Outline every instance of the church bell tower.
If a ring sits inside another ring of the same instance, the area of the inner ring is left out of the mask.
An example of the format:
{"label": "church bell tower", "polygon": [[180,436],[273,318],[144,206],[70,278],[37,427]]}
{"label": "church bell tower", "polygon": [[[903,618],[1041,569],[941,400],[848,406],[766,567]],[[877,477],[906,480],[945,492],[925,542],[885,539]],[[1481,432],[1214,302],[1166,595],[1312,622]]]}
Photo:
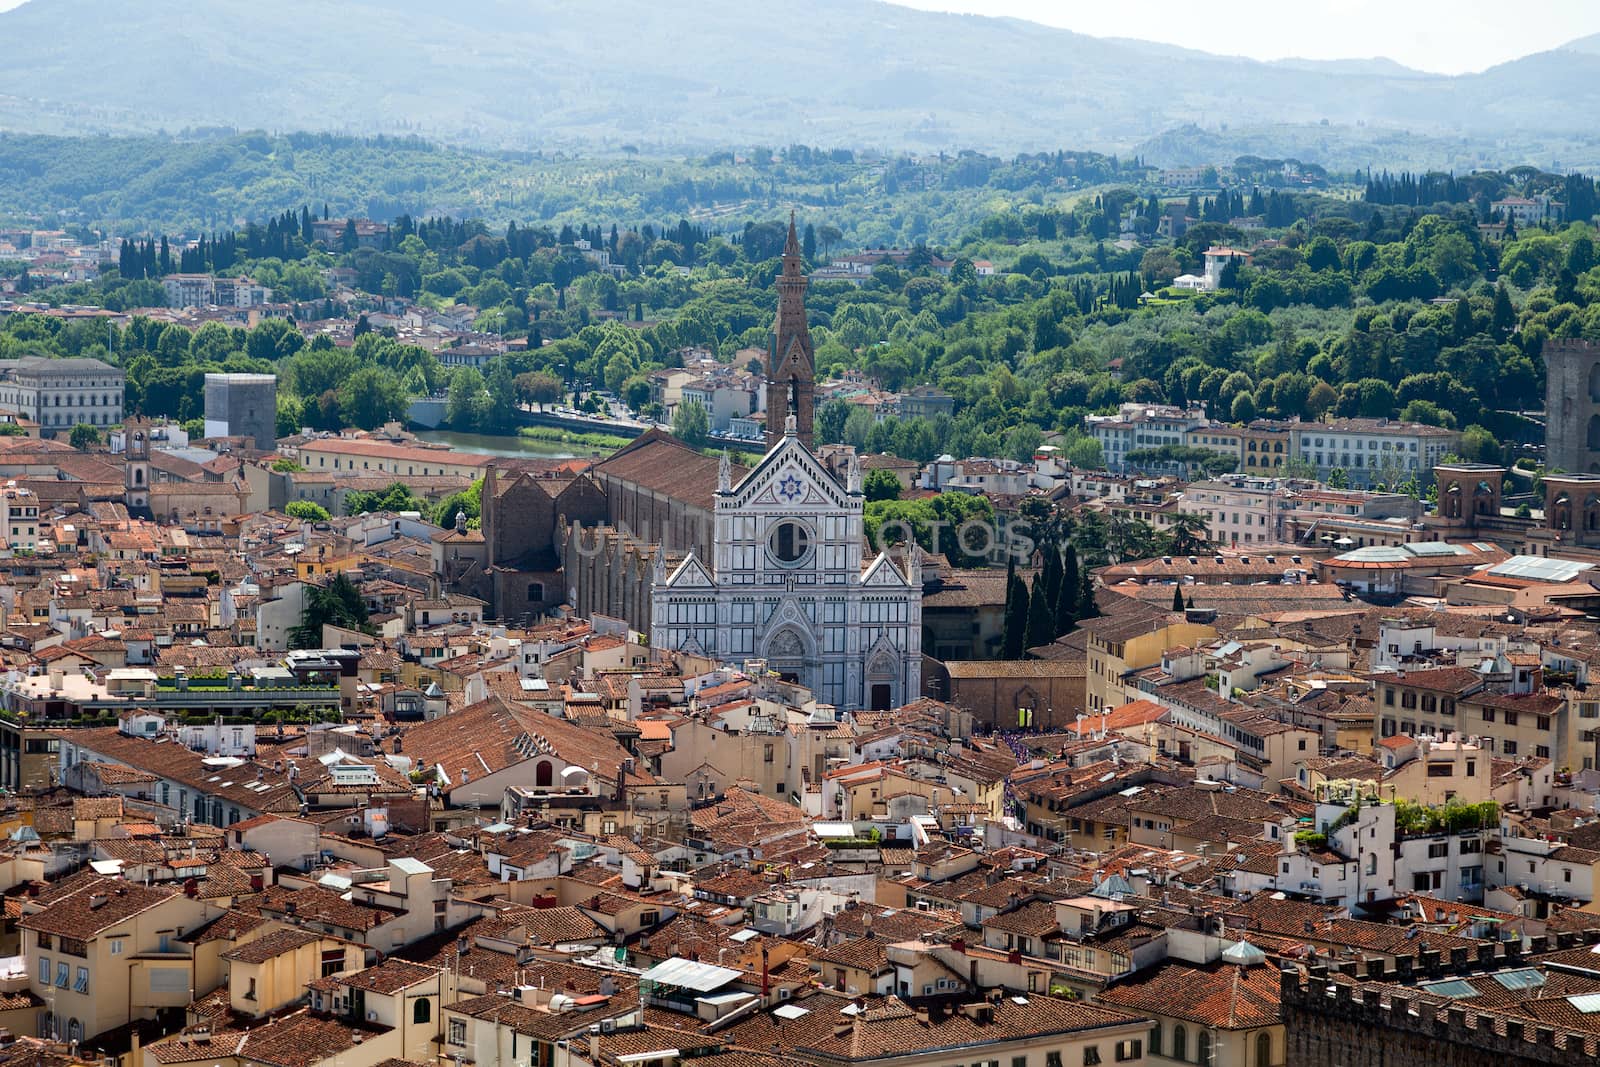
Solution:
{"label": "church bell tower", "polygon": [[125,485],[124,502],[129,511],[138,515],[147,515],[149,510],[150,466],[150,424],[144,418],[132,418],[124,423],[125,457]]}
{"label": "church bell tower", "polygon": [[814,354],[807,321],[804,299],[808,284],[794,218],[792,213],[780,274],[776,280],[778,306],[773,345],[768,362],[766,433],[769,449],[783,439],[788,416],[794,414],[796,421],[796,435],[808,449],[813,447],[814,391]]}

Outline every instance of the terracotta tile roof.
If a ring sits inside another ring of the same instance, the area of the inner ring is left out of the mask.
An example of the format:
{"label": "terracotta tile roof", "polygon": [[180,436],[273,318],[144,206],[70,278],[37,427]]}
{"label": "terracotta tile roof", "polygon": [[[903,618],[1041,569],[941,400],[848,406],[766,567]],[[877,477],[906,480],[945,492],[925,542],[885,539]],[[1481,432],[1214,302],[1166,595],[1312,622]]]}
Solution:
{"label": "terracotta tile roof", "polygon": [[1113,1006],[1194,1022],[1212,1029],[1252,1029],[1279,1024],[1280,981],[1276,967],[1265,965],[1242,967],[1219,964],[1203,967],[1171,962],[1143,972],[1104,991],[1097,1000]]}
{"label": "terracotta tile roof", "polygon": [[173,889],[143,886],[116,878],[91,876],[87,878],[75,878],[53,885],[54,892],[42,894],[31,902],[43,909],[23,916],[18,922],[18,928],[82,939],[93,936],[172,899],[177,895]]}
{"label": "terracotta tile roof", "polygon": [[991,1006],[991,1020],[982,1023],[959,1011],[922,1023],[914,1010],[897,997],[868,998],[865,1010],[852,1016],[839,1013],[851,1000],[823,992],[804,1001],[809,1013],[797,1019],[778,1020],[768,1013],[755,1014],[721,1031],[732,1045],[754,1049],[777,1047],[801,1062],[880,1059],[888,1048],[907,1056],[992,1045],[997,1042],[1118,1027],[1146,1027],[1148,1018],[1115,1009],[1039,995],[1025,996],[1022,1005],[1007,997]]}
{"label": "terracotta tile roof", "polygon": [[183,940],[196,944],[219,940],[237,941],[251,932],[272,922],[262,915],[231,910],[221,917],[186,935]]}
{"label": "terracotta tile roof", "polygon": [[352,988],[387,994],[392,994],[438,977],[438,969],[392,957],[378,965],[339,979],[340,983]]}
{"label": "terracotta tile roof", "polygon": [[890,909],[863,906],[843,909],[833,915],[833,927],[838,934],[848,937],[856,937],[865,932],[865,917],[872,914],[872,931],[876,937],[892,941],[901,940],[913,940],[955,932],[960,925],[933,913],[911,909]]}
{"label": "terracotta tile roof", "polygon": [[269,887],[263,894],[239,902],[239,906],[257,908],[262,914],[281,919],[291,915],[301,922],[318,923],[338,929],[363,932],[390,921],[395,917],[395,913],[344,899],[341,895],[320,886],[313,885],[298,889],[276,886]]}
{"label": "terracotta tile roof", "polygon": [[230,1055],[242,1055],[254,1062],[276,1067],[310,1067],[332,1059],[375,1033],[387,1032],[387,1028],[356,1027],[331,1017],[311,1013],[304,1009],[248,1030],[225,1030],[213,1033],[209,1041],[185,1044],[180,1037],[148,1046],[148,1051],[161,1063],[191,1062]]}
{"label": "terracotta tile roof", "polygon": [[86,761],[80,765],[92,769],[102,785],[148,784],[157,781],[159,776],[147,771],[110,763]]}
{"label": "terracotta tile roof", "polygon": [[985,928],[1030,936],[1041,937],[1056,933],[1059,929],[1054,902],[1039,900],[1026,903],[1010,911],[1000,913],[985,920],[981,925]]}
{"label": "terracotta tile roof", "polygon": [[[593,474],[603,483],[608,477],[628,482],[709,512],[713,511],[720,459],[703,455],[663,431],[651,430],[594,467]],[[746,468],[734,463],[732,476],[735,484],[748,473]]]}
{"label": "terracotta tile roof", "polygon": [[577,907],[557,907],[545,909],[536,909],[518,916],[516,922],[523,929],[530,944],[542,946],[553,946],[558,944],[603,939],[609,936],[602,927]]}
{"label": "terracotta tile roof", "polygon": [[260,964],[320,939],[321,934],[298,928],[286,928],[270,932],[250,940],[236,948],[222,954],[221,958],[226,961]]}
{"label": "terracotta tile roof", "polygon": [[463,767],[471,778],[480,778],[525,761],[528,753],[549,752],[569,764],[592,769],[597,776],[615,783],[628,753],[610,736],[519,706],[497,696],[467,706],[449,715],[410,727],[404,735],[405,754],[442,767],[453,789],[461,784]]}
{"label": "terracotta tile roof", "polygon": [[[122,734],[117,726],[70,730],[59,735],[86,752],[140,770],[146,770],[189,787],[200,793],[217,797],[251,811],[298,811],[300,801],[293,785],[268,765],[247,763],[224,771],[204,764],[205,756],[174,742],[151,740]],[[268,789],[260,792],[253,788],[258,772]]]}
{"label": "terracotta tile roof", "polygon": [[889,942],[883,938],[875,936],[862,936],[845,941],[812,953],[812,958],[823,963],[862,970],[874,975],[889,969],[886,949]]}

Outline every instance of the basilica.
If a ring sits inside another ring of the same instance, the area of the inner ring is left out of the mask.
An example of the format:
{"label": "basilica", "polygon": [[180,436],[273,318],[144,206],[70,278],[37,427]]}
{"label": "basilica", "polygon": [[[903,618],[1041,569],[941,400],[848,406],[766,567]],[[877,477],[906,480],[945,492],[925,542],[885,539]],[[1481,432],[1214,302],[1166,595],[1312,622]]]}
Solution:
{"label": "basilica", "polygon": [[734,662],[760,661],[768,670],[809,687],[820,701],[848,709],[896,707],[918,696],[920,687],[921,579],[914,550],[904,572],[883,552],[863,569],[863,501],[859,466],[852,462],[843,486],[826,470],[800,439],[792,413],[785,433],[760,463],[735,485],[724,463],[716,496],[712,558],[704,561],[691,552],[669,573],[660,554],[652,585],[651,645]]}
{"label": "basilica", "polygon": [[741,664],[752,661],[811,688],[818,700],[847,710],[896,707],[920,696],[923,580],[914,550],[903,564],[885,553],[865,559],[861,470],[852,462],[840,480],[811,451],[816,371],[804,300],[808,280],[792,220],[777,285],[779,301],[767,362],[767,453],[751,470],[701,453],[657,428],[576,475],[515,468],[515,461],[497,461],[484,480],[482,531],[447,532],[435,548],[450,588],[482,596],[499,618],[529,617],[563,604],[577,617],[608,617],[649,635],[651,646]]}
{"label": "basilica", "polygon": [[792,221],[778,284],[780,299],[773,346],[768,408],[769,452],[735,482],[729,461],[719,463],[709,559],[692,550],[669,573],[663,552],[658,552],[652,578],[651,645],[734,662],[760,661],[768,670],[808,686],[820,701],[848,709],[896,707],[919,696],[922,583],[914,549],[903,570],[884,552],[863,566],[863,499],[860,467],[852,459],[843,484],[818,461],[810,446],[814,367],[803,299],[807,281]]}

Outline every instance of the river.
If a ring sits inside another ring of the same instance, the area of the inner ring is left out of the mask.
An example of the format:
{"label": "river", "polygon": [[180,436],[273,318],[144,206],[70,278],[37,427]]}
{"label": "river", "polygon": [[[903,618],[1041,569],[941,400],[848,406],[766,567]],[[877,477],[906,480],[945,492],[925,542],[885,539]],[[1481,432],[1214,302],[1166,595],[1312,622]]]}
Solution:
{"label": "river", "polygon": [[441,430],[416,431],[416,437],[423,441],[447,444],[454,450],[463,453],[510,457],[572,458],[581,455],[587,456],[591,450],[578,445],[554,441],[537,440],[511,435],[487,435]]}

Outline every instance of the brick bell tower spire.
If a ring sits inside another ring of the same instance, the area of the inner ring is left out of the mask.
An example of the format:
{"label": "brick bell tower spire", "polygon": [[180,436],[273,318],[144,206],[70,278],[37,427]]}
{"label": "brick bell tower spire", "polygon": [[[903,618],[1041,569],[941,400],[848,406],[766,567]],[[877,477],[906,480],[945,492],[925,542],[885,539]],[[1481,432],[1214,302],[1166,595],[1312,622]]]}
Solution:
{"label": "brick bell tower spire", "polygon": [[794,217],[792,213],[779,276],[775,279],[779,296],[773,346],[768,362],[766,429],[768,447],[783,439],[787,417],[792,413],[796,420],[796,434],[808,449],[813,447],[814,391],[814,354],[807,321],[804,298],[808,284]]}

